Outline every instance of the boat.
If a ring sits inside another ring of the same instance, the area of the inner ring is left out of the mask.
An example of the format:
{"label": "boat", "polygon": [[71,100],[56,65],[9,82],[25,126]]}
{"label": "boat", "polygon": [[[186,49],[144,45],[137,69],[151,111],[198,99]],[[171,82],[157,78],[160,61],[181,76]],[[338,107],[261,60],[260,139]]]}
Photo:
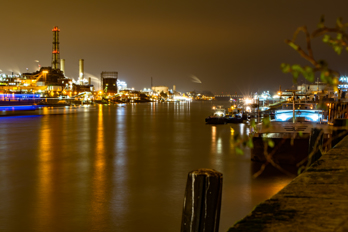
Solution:
{"label": "boat", "polygon": [[42,107],[34,105],[15,105],[13,106],[0,106],[0,115],[1,117],[5,116],[13,116],[30,115],[38,115],[40,114],[38,109]]}
{"label": "boat", "polygon": [[223,124],[227,123],[226,113],[226,109],[222,108],[222,106],[218,106],[216,107],[214,106],[212,110],[213,110],[213,114],[205,119],[206,124]]}
{"label": "boat", "polygon": [[266,162],[267,159],[264,153],[265,151],[265,142],[270,138],[274,146],[267,146],[267,153],[271,155],[274,162],[280,164],[295,165],[306,159],[308,157],[310,149],[310,138],[314,128],[323,131],[323,142],[327,141],[332,138],[333,130],[333,126],[328,123],[324,119],[324,111],[322,110],[315,109],[315,103],[299,103],[291,110],[284,108],[275,111],[275,119],[271,120],[269,124],[265,124],[259,123],[253,136],[253,147],[251,153],[251,160],[258,162]]}
{"label": "boat", "polygon": [[226,116],[226,122],[229,123],[244,123],[247,119],[247,115],[242,113],[244,112],[240,109],[236,108],[232,106],[231,108],[228,108],[228,112],[229,112]]}
{"label": "boat", "polygon": [[228,124],[229,123],[241,123],[245,122],[245,118],[244,120],[242,116],[235,116],[233,117],[227,117],[226,119]]}

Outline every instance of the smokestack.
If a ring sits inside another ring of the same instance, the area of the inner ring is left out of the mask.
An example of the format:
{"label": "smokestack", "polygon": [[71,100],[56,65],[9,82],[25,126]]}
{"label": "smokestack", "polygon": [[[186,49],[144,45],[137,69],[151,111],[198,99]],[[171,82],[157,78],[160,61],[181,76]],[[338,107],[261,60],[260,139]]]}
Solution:
{"label": "smokestack", "polygon": [[84,77],[84,59],[80,59],[79,62],[79,81],[82,81]]}
{"label": "smokestack", "polygon": [[61,72],[62,70],[64,77],[65,75],[65,59],[61,59],[60,62],[61,68]]}
{"label": "smokestack", "polygon": [[91,78],[90,76],[88,81],[89,85],[91,85]]}
{"label": "smokestack", "polygon": [[173,85],[173,93],[177,92],[176,91],[176,85]]}
{"label": "smokestack", "polygon": [[53,70],[60,69],[60,62],[59,55],[60,57],[59,46],[59,34],[60,30],[56,25],[52,30],[53,34],[53,38],[52,55],[52,68]]}

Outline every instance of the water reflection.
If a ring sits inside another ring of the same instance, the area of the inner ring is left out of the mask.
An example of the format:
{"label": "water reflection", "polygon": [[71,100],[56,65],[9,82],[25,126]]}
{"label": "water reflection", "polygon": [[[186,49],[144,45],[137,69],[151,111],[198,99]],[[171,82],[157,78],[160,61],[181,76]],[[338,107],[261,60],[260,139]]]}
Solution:
{"label": "water reflection", "polygon": [[40,136],[38,142],[39,149],[38,164],[38,188],[37,193],[38,199],[37,199],[39,207],[37,212],[38,214],[36,218],[38,219],[37,223],[39,227],[45,228],[51,223],[53,210],[52,207],[53,202],[51,198],[52,198],[53,186],[53,174],[52,149],[52,135],[53,131],[49,123],[50,123],[49,118],[43,116],[40,131]]}
{"label": "water reflection", "polygon": [[[244,216],[256,205],[267,198],[285,184],[290,179],[279,176],[262,176],[257,179],[252,179],[252,171],[248,149],[243,156],[237,156],[231,144],[231,140],[234,134],[240,133],[241,126],[237,124],[212,126],[204,124],[204,119],[211,110],[211,103],[194,103],[161,104],[156,103],[116,106],[80,107],[76,114],[62,115],[47,115],[36,119],[36,125],[27,119],[21,119],[22,125],[14,124],[0,124],[0,129],[6,127],[7,138],[0,138],[6,146],[2,147],[0,158],[4,162],[0,162],[0,176],[7,180],[0,183],[0,194],[7,203],[0,203],[1,231],[22,231],[12,229],[17,221],[25,231],[43,232],[48,231],[64,231],[67,227],[72,231],[138,231],[145,227],[147,231],[159,231],[174,232],[180,229],[183,196],[188,172],[198,168],[212,168],[223,173],[224,177],[223,200],[223,211],[221,215],[221,231],[225,231],[237,220]],[[14,145],[14,140],[20,141],[22,146]]]}
{"label": "water reflection", "polygon": [[127,179],[127,160],[126,151],[127,153],[126,147],[127,143],[126,116],[124,107],[117,107],[116,121],[116,125],[115,129],[116,133],[114,144],[115,144],[115,150],[116,158],[114,162],[114,167],[113,179],[115,184],[115,188],[113,189],[112,198],[113,206],[111,209],[115,215],[118,215],[119,224],[124,220],[124,216],[127,212],[127,203],[128,189],[126,181]]}
{"label": "water reflection", "polygon": [[105,210],[107,202],[106,201],[106,172],[105,155],[104,138],[103,109],[103,105],[98,105],[97,128],[97,134],[95,142],[96,146],[94,162],[94,169],[92,187],[92,196],[91,205],[92,209],[91,214],[92,230],[98,230],[100,224],[103,224],[103,219],[105,219]]}
{"label": "water reflection", "polygon": [[214,153],[216,150],[216,126],[211,126],[211,148],[212,148],[211,152]]}

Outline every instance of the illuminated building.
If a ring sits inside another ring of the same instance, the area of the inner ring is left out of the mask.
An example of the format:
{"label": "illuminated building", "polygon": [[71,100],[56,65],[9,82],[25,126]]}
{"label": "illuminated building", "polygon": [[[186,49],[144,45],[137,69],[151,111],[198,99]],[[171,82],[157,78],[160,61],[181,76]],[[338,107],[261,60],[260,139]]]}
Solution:
{"label": "illuminated building", "polygon": [[169,88],[166,86],[153,86],[152,89],[153,91],[159,93],[163,92],[164,93],[168,93],[169,92]]}
{"label": "illuminated building", "polygon": [[126,90],[127,88],[127,83],[125,81],[121,81],[117,79],[117,83],[118,91],[119,92],[122,90]]}
{"label": "illuminated building", "polygon": [[117,86],[118,72],[102,72],[101,75],[102,88],[108,92],[106,93],[117,93]]}

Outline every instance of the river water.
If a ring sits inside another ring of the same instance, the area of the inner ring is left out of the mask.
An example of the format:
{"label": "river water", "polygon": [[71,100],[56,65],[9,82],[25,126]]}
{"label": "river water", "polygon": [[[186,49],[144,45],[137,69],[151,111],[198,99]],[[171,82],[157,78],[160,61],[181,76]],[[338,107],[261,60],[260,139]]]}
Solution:
{"label": "river water", "polygon": [[188,172],[200,168],[212,168],[224,174],[220,231],[225,231],[237,221],[250,212],[257,204],[273,195],[289,182],[291,178],[274,171],[266,172],[256,179],[251,176],[260,168],[250,161],[250,152],[247,148],[244,155],[237,155],[231,141],[235,133],[247,133],[246,124],[205,125],[204,118],[211,114],[211,105],[224,104],[228,107],[228,102],[195,102],[191,103],[153,103],[86,106],[46,109],[43,116],[0,117],[0,231],[35,231],[39,232],[54,231],[161,231],[176,232],[180,230],[184,191]]}

